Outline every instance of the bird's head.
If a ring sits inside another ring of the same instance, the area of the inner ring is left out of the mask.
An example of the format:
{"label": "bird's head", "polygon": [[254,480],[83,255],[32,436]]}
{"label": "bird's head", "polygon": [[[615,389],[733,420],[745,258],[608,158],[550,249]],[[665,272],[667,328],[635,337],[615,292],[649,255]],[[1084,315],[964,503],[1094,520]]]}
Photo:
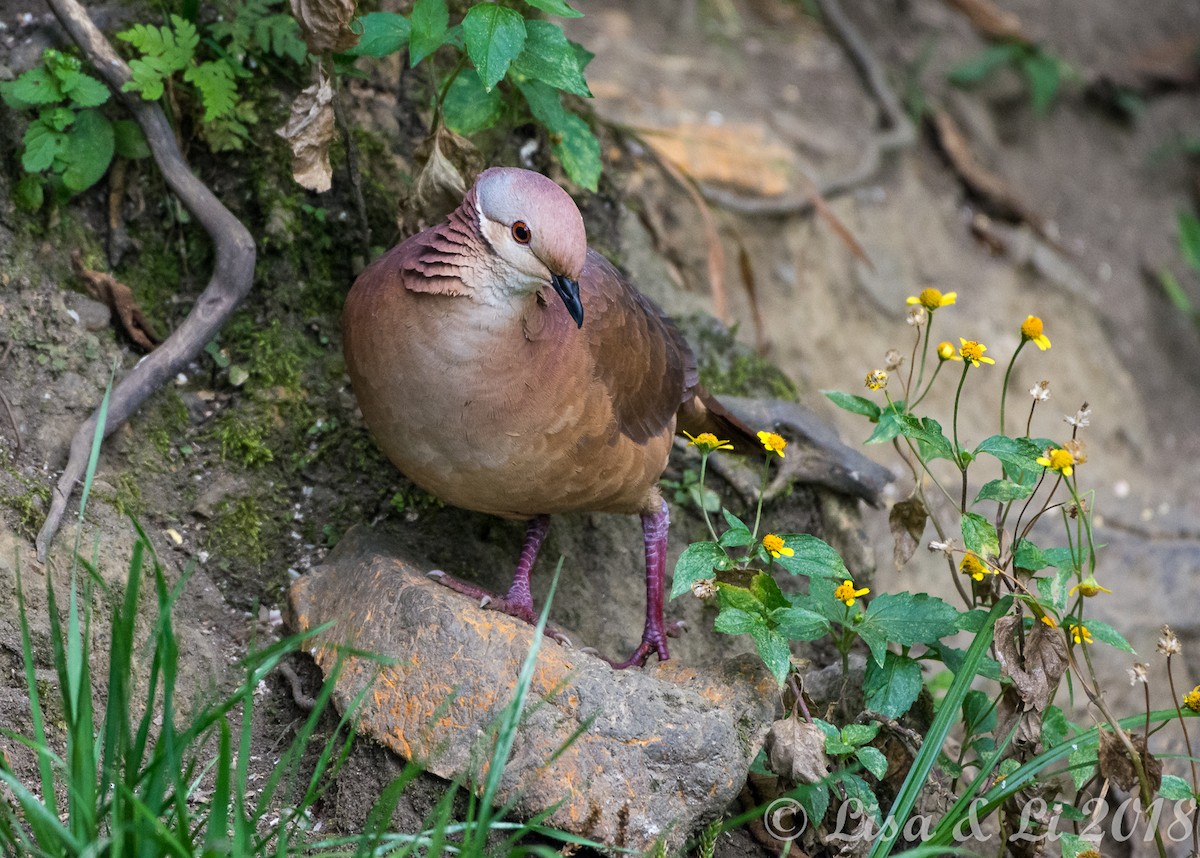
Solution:
{"label": "bird's head", "polygon": [[549,282],[563,301],[578,326],[582,327],[583,313],[578,283],[586,257],[587,247],[585,230],[581,214],[571,197],[553,181],[535,172],[513,168],[491,168],[479,175],[474,188],[481,232],[500,261],[516,275],[516,280],[506,280],[515,290],[524,291],[540,288]]}

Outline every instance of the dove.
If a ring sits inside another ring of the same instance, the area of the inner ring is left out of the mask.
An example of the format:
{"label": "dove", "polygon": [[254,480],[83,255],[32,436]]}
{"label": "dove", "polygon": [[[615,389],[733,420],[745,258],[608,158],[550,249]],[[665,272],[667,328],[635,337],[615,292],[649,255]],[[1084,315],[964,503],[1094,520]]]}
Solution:
{"label": "dove", "polygon": [[401,242],[361,272],[346,299],[343,316],[344,355],[352,386],[368,430],[394,465],[414,483],[453,506],[527,523],[523,546],[510,588],[503,597],[437,572],[445,585],[532,624],[536,620],[529,580],[552,515],[579,512],[640,515],[645,549],[646,614],[641,642],[627,660],[608,662],[617,668],[642,667],[653,653],[661,663],[669,659],[664,603],[669,512],[658,487],[677,428],[694,436],[709,431],[741,452],[761,449],[754,434],[700,386],[694,355],[670,319],[588,244],[582,215],[568,192],[534,171],[498,167],[484,171],[448,219]]}

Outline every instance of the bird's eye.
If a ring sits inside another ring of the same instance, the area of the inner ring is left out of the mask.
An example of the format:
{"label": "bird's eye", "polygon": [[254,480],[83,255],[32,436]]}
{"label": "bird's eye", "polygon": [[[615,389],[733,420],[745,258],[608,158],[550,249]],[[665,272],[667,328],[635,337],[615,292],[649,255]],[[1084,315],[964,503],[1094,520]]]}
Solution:
{"label": "bird's eye", "polygon": [[533,235],[524,221],[517,221],[512,224],[511,231],[513,237],[519,244],[529,244]]}

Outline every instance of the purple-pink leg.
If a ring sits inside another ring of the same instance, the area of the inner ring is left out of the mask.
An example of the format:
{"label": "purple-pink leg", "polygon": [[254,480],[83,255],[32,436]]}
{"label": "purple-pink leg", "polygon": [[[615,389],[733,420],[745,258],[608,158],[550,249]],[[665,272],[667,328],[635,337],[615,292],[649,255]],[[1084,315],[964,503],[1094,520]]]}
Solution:
{"label": "purple-pink leg", "polygon": [[642,520],[646,562],[646,616],[642,641],[632,655],[622,663],[611,663],[616,670],[634,666],[643,667],[651,653],[656,653],[660,663],[669,660],[667,641],[668,631],[664,623],[665,571],[669,522],[669,514],[665,500],[657,513],[642,513]]}
{"label": "purple-pink leg", "polygon": [[[533,606],[530,582],[530,574],[549,529],[550,519],[548,515],[539,515],[528,522],[524,543],[511,586],[505,596],[499,597],[476,585],[455,579],[438,570],[429,574],[449,588],[480,601],[480,606],[499,611],[520,618],[531,624],[536,624],[537,618]],[[548,629],[546,633],[558,640],[557,634]]]}

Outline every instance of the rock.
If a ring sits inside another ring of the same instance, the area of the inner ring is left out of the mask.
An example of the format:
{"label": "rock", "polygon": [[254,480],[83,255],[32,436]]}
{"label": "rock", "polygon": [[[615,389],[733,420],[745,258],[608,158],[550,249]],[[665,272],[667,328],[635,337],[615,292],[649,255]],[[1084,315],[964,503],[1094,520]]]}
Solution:
{"label": "rock", "polygon": [[[498,802],[515,801],[516,813],[526,818],[558,805],[545,823],[613,846],[643,851],[664,839],[669,850],[681,846],[691,830],[720,814],[738,794],[776,712],[779,697],[774,682],[755,656],[741,656],[703,674],[675,660],[641,670],[615,671],[597,657],[546,641],[539,652],[530,698],[501,783]],[[360,527],[349,531],[323,565],[297,580],[290,590],[291,623],[303,632],[335,619],[335,626],[313,638],[313,655],[327,677],[337,662],[339,646],[398,658],[397,664],[380,667],[371,659],[346,654],[334,691],[334,700],[342,710],[371,684],[356,715],[357,728],[406,758],[421,760],[437,776],[480,782],[491,749],[489,729],[510,701],[521,664],[533,641],[533,627],[502,614],[488,611],[431,580],[384,539]]]}

